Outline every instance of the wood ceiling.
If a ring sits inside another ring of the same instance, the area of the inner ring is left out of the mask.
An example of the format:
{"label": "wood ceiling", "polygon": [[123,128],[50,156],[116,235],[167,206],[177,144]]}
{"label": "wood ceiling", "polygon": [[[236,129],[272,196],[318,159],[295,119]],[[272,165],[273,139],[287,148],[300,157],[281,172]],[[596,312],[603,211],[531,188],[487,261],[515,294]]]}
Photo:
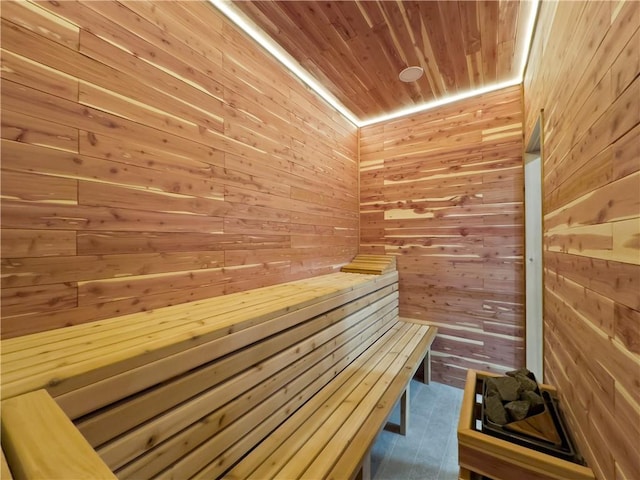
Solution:
{"label": "wood ceiling", "polygon": [[[526,38],[527,22],[533,2],[510,1],[356,1],[233,1],[234,5],[257,26],[275,41],[361,121],[431,101],[508,81],[518,77]],[[425,75],[414,83],[403,83],[397,77],[402,68],[413,65],[424,67]]]}

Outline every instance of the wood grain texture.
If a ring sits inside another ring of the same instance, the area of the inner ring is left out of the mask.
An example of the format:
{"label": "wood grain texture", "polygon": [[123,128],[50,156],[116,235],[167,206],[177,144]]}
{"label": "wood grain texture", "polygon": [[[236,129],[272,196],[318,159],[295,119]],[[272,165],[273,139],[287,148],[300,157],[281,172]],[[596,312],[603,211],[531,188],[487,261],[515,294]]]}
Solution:
{"label": "wood grain texture", "polygon": [[[399,2],[367,1],[323,2],[319,1],[234,1],[233,5],[282,47],[358,118],[364,120],[407,107],[513,79],[517,76],[522,60],[522,43],[527,41],[525,25],[532,4],[525,1],[491,2],[446,1],[442,2],[406,1]],[[402,83],[397,76],[407,66],[421,66],[425,73],[417,82]]]}
{"label": "wood grain texture", "polygon": [[357,133],[356,128],[320,100],[206,2],[19,2],[2,4],[2,260],[3,338],[51,329],[335,271],[358,253]]}
{"label": "wood grain texture", "polygon": [[640,179],[640,134],[640,60],[639,53],[640,3],[620,2],[543,3],[524,83],[525,130],[527,137],[539,113],[543,109],[544,273],[544,305],[545,379],[557,387],[568,420],[579,448],[598,478],[616,479],[633,478],[640,470],[637,447],[640,436],[640,355],[638,348],[640,316]]}
{"label": "wood grain texture", "polygon": [[114,480],[115,476],[48,393],[44,390],[37,390],[2,402],[2,447],[6,454],[13,476],[17,479],[29,479],[44,478],[54,480],[64,480],[75,478]]}
{"label": "wood grain texture", "polygon": [[400,311],[402,316],[426,320],[438,326],[440,334],[433,344],[432,358],[434,379],[458,386],[463,386],[467,367],[500,372],[522,365],[524,324],[523,307],[523,190],[521,108],[521,90],[515,87],[463,101],[428,112],[361,129],[361,253],[396,255],[400,281]]}
{"label": "wood grain texture", "polygon": [[[393,355],[397,367],[392,376],[376,382],[380,396],[366,394],[372,383],[363,380],[363,394],[370,403],[365,411],[359,410],[345,428],[359,427],[371,415],[377,428],[355,447],[360,459],[365,453],[361,446],[370,445],[435,337],[434,327],[398,322],[398,272],[391,271],[381,275],[365,275],[340,272],[120,317],[2,340],[2,363],[3,429],[7,415],[6,405],[21,405],[25,394],[43,393],[71,428],[71,417],[79,430],[72,430],[99,453],[101,459],[121,478],[151,478],[171,472],[178,478],[193,478],[205,466],[203,477],[216,479],[326,385],[357,372],[362,379],[385,354]],[[14,436],[23,442],[25,438],[15,431],[17,421],[14,417]],[[67,431],[57,424],[50,427],[57,432]],[[41,460],[36,447],[31,455]],[[67,475],[75,479],[85,475]]]}

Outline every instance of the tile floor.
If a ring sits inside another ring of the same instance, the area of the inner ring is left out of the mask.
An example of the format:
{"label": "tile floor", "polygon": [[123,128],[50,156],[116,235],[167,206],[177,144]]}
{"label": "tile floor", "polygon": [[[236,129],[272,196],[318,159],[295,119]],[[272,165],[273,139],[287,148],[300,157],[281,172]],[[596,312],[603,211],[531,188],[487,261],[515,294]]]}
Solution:
{"label": "tile floor", "polygon": [[[410,412],[409,429],[406,437],[387,431],[381,433],[372,450],[372,480],[458,480],[456,428],[463,390],[433,382],[427,386],[416,380],[412,380],[410,387]],[[396,407],[389,421],[399,423],[399,406]]]}

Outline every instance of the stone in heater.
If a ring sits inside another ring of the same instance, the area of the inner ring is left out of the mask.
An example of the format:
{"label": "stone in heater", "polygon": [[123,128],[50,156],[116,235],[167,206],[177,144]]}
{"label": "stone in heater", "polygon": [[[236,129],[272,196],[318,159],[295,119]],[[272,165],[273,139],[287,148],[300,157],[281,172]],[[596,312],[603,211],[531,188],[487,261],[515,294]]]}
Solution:
{"label": "stone in heater", "polygon": [[508,377],[498,377],[487,379],[487,396],[495,392],[499,395],[500,399],[506,402],[518,400],[519,398],[520,383],[514,378],[506,376]]}

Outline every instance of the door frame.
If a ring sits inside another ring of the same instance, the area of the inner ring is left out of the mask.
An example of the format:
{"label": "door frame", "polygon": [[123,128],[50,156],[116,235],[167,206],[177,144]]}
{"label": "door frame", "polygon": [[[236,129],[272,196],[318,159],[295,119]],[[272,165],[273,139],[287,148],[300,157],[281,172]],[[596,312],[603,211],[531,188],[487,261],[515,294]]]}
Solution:
{"label": "door frame", "polygon": [[523,163],[524,172],[525,256],[524,260],[525,274],[525,364],[528,369],[533,372],[539,382],[544,382],[544,323],[543,319],[544,303],[543,235],[543,154],[542,110],[531,132],[524,154]]}

